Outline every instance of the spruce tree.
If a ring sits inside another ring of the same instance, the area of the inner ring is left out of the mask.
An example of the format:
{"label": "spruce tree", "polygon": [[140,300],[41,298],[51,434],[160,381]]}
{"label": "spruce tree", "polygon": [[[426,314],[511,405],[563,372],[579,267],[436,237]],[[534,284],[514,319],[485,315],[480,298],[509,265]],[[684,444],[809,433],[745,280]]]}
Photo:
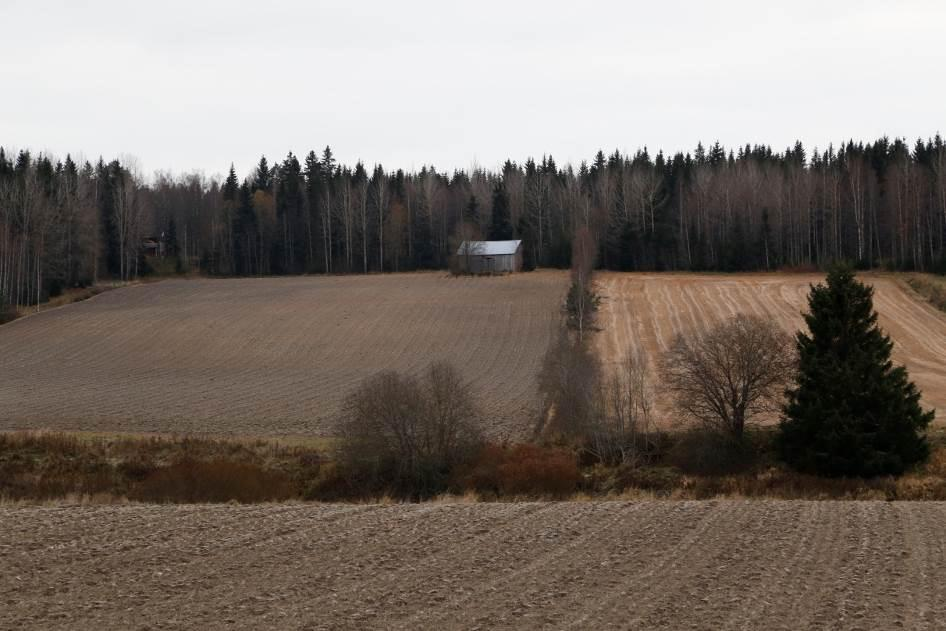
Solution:
{"label": "spruce tree", "polygon": [[234,219],[232,232],[233,238],[233,270],[235,275],[249,275],[258,272],[256,245],[258,234],[258,223],[255,210],[253,206],[253,196],[249,183],[244,181],[239,190],[239,205]]}
{"label": "spruce tree", "polygon": [[920,405],[920,394],[903,366],[894,366],[890,358],[893,344],[877,325],[877,316],[872,303],[873,289],[856,280],[853,271],[847,267],[836,267],[829,272],[826,283],[813,286],[808,299],[810,312],[804,316],[810,333],[799,332],[796,339],[800,365],[795,387],[787,391],[788,398],[780,428],[778,444],[783,459],[798,470],[832,476],[862,476],[895,475],[928,457],[928,445],[923,431],[935,416],[933,411],[924,411]]}
{"label": "spruce tree", "polygon": [[175,273],[180,274],[185,271],[183,259],[180,251],[175,218],[172,215],[169,219],[165,235],[165,252],[167,256],[174,258],[175,268]]}
{"label": "spruce tree", "polygon": [[235,203],[238,197],[239,189],[239,182],[237,178],[233,164],[232,163],[227,177],[222,188],[222,197],[225,202],[231,202]]}
{"label": "spruce tree", "polygon": [[271,192],[273,181],[273,172],[269,167],[266,157],[262,156],[254,174],[254,178],[252,188],[252,192],[259,190],[266,192]]}
{"label": "spruce tree", "polygon": [[533,271],[536,267],[536,239],[534,227],[524,212],[520,217],[517,227],[518,236],[522,241],[523,254],[522,271]]}
{"label": "spruce tree", "polygon": [[508,240],[512,239],[513,233],[508,197],[502,184],[497,184],[493,193],[493,203],[491,221],[488,238],[491,240]]}
{"label": "spruce tree", "polygon": [[472,225],[479,226],[479,207],[477,199],[472,193],[464,210],[464,220]]}

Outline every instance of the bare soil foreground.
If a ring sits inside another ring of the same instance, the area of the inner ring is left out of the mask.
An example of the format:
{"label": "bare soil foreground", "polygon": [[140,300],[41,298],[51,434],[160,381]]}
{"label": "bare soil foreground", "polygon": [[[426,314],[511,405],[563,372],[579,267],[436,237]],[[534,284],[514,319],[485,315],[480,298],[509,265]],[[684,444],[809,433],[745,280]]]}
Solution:
{"label": "bare soil foreground", "polygon": [[470,381],[489,415],[495,437],[520,438],[530,429],[521,425],[536,405],[536,375],[552,334],[568,278],[564,272],[539,272],[501,277],[453,278],[443,273],[216,280],[176,280],[110,291],[92,300],[24,318],[0,328],[0,429],[50,429],[149,432],[195,432],[260,435],[328,434],[344,396],[364,377],[386,368],[418,373],[434,360],[452,360]]}
{"label": "bare soil foreground", "polygon": [[379,505],[130,506],[0,508],[0,628],[124,629],[165,628],[396,628],[867,629],[935,629],[946,625],[946,503],[872,502],[639,502]]}
{"label": "bare soil foreground", "polygon": [[[742,312],[774,319],[791,334],[805,326],[801,313],[807,310],[807,297],[810,284],[823,281],[824,275],[784,274],[661,274],[601,273],[598,278],[599,289],[603,298],[599,323],[602,329],[598,337],[599,349],[605,362],[618,362],[630,348],[641,349],[653,364],[678,334],[703,331],[723,319]],[[880,315],[879,324],[895,341],[894,360],[907,366],[911,377],[922,391],[924,406],[937,408],[937,424],[946,422],[946,316],[916,294],[896,276],[879,274],[859,274],[860,280],[875,287],[874,305]],[[658,401],[659,419],[672,419],[667,401]]]}

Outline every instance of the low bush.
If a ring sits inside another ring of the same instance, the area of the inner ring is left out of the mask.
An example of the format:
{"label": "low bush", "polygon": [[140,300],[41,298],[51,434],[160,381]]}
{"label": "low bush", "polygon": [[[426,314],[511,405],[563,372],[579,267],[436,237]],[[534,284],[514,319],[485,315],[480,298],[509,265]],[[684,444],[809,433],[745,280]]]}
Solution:
{"label": "low bush", "polygon": [[444,491],[455,467],[467,461],[481,443],[480,416],[470,388],[454,367],[446,363],[433,363],[421,378],[390,371],[381,372],[364,380],[347,398],[340,424],[341,436],[337,451],[337,475],[342,488],[335,491],[365,496],[388,494],[415,499],[431,497]]}
{"label": "low bush", "polygon": [[668,497],[683,488],[685,476],[678,468],[664,465],[634,465],[624,464],[613,466],[599,464],[584,470],[581,488],[582,492],[589,496],[605,496],[624,495],[630,492],[642,491],[657,497]]}
{"label": "low bush", "polygon": [[171,438],[116,436],[94,437],[54,433],[0,433],[0,498],[16,500],[47,500],[78,496],[102,495],[151,502],[220,502],[232,500],[243,502],[274,501],[297,497],[318,475],[325,459],[314,449],[284,447],[272,442],[219,440],[200,438]]}
{"label": "low bush", "polygon": [[[35,501],[94,498],[98,501],[187,502],[257,502],[299,499],[326,501],[376,501],[383,498],[404,499],[412,496],[393,492],[393,486],[369,490],[340,463],[327,461],[318,450],[259,440],[243,441],[196,438],[91,437],[79,435],[22,433],[0,433],[0,500]],[[775,460],[771,430],[750,433],[752,452],[748,454],[714,442],[716,434],[655,435],[653,442],[662,446],[652,462],[641,464],[580,463],[576,448],[544,444],[483,445],[452,468],[443,489],[455,496],[491,499],[551,499],[572,497],[576,492],[585,497],[650,497],[694,500],[721,498],[946,500],[946,434],[933,434],[931,459],[900,477],[855,478],[827,478],[793,471]]]}
{"label": "low bush", "polygon": [[682,486],[684,477],[683,473],[678,468],[667,466],[646,466],[642,467],[626,467],[619,470],[617,480],[623,488],[634,488],[651,491],[664,492],[670,492]]}
{"label": "low bush", "polygon": [[459,472],[453,485],[458,492],[472,490],[484,495],[503,496],[527,496],[560,497],[575,492],[580,484],[581,477],[576,455],[568,449],[556,447],[545,447],[524,442],[510,447],[491,444],[482,448],[473,461]]}
{"label": "low bush", "polygon": [[942,311],[946,311],[946,279],[917,274],[909,277],[907,281],[911,288],[930,302],[933,306]]}
{"label": "low bush", "polygon": [[297,489],[290,476],[280,471],[266,469],[257,464],[221,459],[205,462],[188,459],[183,459],[171,465],[154,470],[130,490],[129,498],[134,500],[159,503],[170,502],[205,503],[236,501],[245,503],[286,500],[298,496]]}
{"label": "low bush", "polygon": [[760,452],[758,435],[747,435],[739,440],[712,430],[699,428],[682,433],[669,448],[665,457],[666,464],[675,467],[684,473],[698,475],[728,475],[747,472],[759,463]]}

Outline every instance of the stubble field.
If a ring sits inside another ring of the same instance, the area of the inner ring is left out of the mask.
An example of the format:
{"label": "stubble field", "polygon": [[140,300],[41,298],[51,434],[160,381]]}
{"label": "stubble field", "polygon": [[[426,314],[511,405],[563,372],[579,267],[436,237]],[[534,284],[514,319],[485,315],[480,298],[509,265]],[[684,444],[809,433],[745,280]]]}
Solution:
{"label": "stubble field", "polygon": [[487,629],[491,628],[764,629],[936,629],[946,620],[945,505],[941,503],[880,502],[644,501],[638,502],[376,505],[131,506],[0,508],[0,628],[122,628]]}
{"label": "stubble field", "polygon": [[568,276],[550,271],[490,278],[453,278],[441,272],[368,276],[177,280],[110,291],[91,300],[31,316],[0,328],[0,430],[45,428],[68,430],[147,432],[197,432],[224,435],[330,435],[344,397],[363,377],[388,368],[417,374],[434,360],[451,360],[471,383],[488,416],[490,433],[497,438],[524,438],[537,405],[536,375],[553,332]]}
{"label": "stubble field", "polygon": [[[805,328],[802,313],[806,311],[809,285],[823,281],[824,275],[784,274],[645,274],[604,272],[597,277],[602,301],[599,322],[598,349],[606,366],[614,367],[631,349],[642,353],[653,367],[678,334],[696,334],[737,313],[748,313],[772,319],[790,334]],[[893,275],[859,274],[858,279],[875,287],[874,305],[879,314],[879,324],[894,340],[894,360],[907,366],[911,377],[923,393],[923,405],[936,408],[938,425],[946,419],[946,316],[912,292],[906,284]],[[665,425],[672,425],[675,418],[669,400],[657,395],[657,416]]]}

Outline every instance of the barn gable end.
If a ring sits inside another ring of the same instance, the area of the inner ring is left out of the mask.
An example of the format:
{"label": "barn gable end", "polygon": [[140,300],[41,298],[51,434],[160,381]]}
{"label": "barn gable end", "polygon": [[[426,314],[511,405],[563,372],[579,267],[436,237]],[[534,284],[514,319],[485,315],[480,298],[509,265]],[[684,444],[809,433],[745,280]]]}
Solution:
{"label": "barn gable end", "polygon": [[508,273],[521,271],[522,265],[522,240],[508,240],[506,241],[464,241],[457,250],[457,266],[463,273]]}

